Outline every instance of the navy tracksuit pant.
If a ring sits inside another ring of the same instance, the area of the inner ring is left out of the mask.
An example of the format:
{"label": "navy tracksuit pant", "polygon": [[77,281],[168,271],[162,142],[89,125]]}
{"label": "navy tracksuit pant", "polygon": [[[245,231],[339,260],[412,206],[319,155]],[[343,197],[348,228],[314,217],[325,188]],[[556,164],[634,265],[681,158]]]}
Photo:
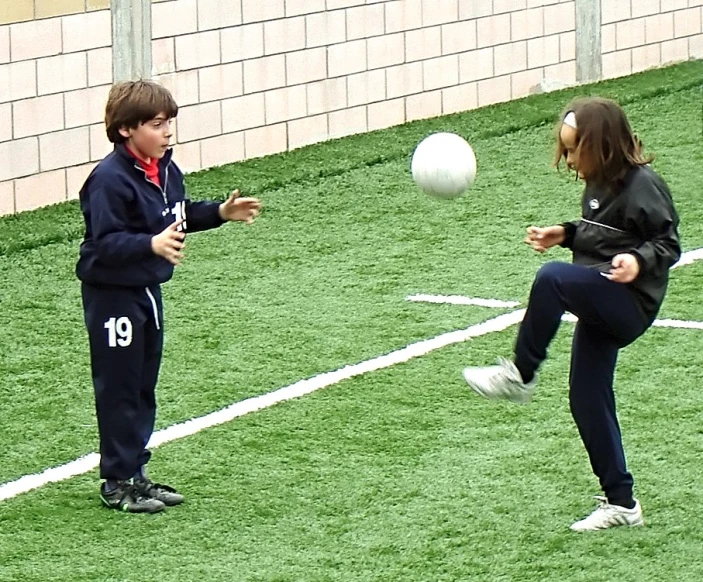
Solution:
{"label": "navy tracksuit pant", "polygon": [[102,479],[121,480],[130,479],[149,461],[150,453],[146,448],[154,428],[156,408],[155,391],[163,349],[163,316],[161,291],[159,286],[140,288],[96,287],[82,283],[82,294],[85,322],[89,336],[92,374],[100,442],[100,475]]}
{"label": "navy tracksuit pant", "polygon": [[608,280],[595,270],[580,265],[552,262],[546,264],[538,271],[531,290],[527,311],[519,331],[515,347],[515,363],[520,370],[535,371],[546,357],[548,346],[557,331],[564,311],[569,311],[578,317],[572,345],[569,394],[571,411],[590,459],[592,468],[610,502],[628,500],[632,497],[633,479],[627,468],[616,411],[613,381],[616,362],[619,349],[631,343],[652,324],[639,309],[635,295],[627,285]]}

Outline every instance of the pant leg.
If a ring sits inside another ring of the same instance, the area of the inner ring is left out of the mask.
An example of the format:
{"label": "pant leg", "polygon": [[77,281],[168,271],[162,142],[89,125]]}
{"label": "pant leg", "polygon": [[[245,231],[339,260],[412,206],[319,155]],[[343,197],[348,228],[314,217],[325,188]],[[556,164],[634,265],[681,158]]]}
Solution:
{"label": "pant leg", "polygon": [[589,457],[594,474],[598,477],[602,488],[609,500],[626,500],[632,498],[633,479],[627,468],[616,411],[615,397],[613,389],[613,379],[619,349],[616,341],[597,327],[584,324],[580,322],[576,327],[572,345],[570,379],[570,406],[572,414]]}
{"label": "pant leg", "polygon": [[140,394],[140,411],[138,424],[142,442],[142,449],[138,461],[140,467],[147,464],[151,457],[151,452],[147,449],[147,445],[153,433],[156,414],[156,402],[155,393],[163,352],[163,311],[161,290],[159,286],[143,290],[152,308],[152,316],[145,327],[145,341],[144,352],[145,356]]}
{"label": "pant leg", "polygon": [[96,402],[96,409],[100,439],[100,477],[117,480],[132,478],[139,466],[139,458],[143,450],[143,431],[140,427],[142,412],[140,392],[143,381],[145,354],[145,330],[148,324],[147,314],[141,299],[137,294],[139,290],[97,288],[83,284],[82,291],[85,319],[90,345],[92,375]]}
{"label": "pant leg", "polygon": [[527,311],[521,324],[515,346],[515,362],[521,371],[536,371],[547,355],[547,349],[558,329],[564,312],[569,311],[578,317],[580,321],[599,328],[606,334],[615,339],[621,347],[633,341],[650,326],[638,308],[634,294],[626,285],[608,280],[596,271],[583,266],[556,262],[544,264],[537,274],[530,293]]}

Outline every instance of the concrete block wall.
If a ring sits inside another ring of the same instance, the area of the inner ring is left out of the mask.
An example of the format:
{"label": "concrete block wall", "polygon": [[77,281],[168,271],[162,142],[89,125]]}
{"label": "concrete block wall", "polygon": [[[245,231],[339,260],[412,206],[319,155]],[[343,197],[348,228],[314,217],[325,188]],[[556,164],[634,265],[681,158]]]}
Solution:
{"label": "concrete block wall", "polygon": [[612,78],[636,73],[650,68],[687,60],[703,58],[703,0],[602,0],[602,34],[603,78]]}
{"label": "concrete block wall", "polygon": [[165,0],[153,3],[153,70],[155,77],[173,90],[183,108],[178,119],[179,161],[189,170],[292,149],[330,138],[379,129],[409,121],[469,109],[525,95],[546,76],[572,84],[575,79],[574,0],[266,0],[241,0]]}
{"label": "concrete block wall", "polygon": [[[575,38],[575,0],[154,0],[152,6],[152,75],[172,90],[181,108],[176,126],[176,157],[187,172],[291,149],[324,140],[383,128],[408,121],[461,111],[525,96],[545,79],[568,84],[576,83]],[[0,5],[0,214],[18,212],[76,197],[80,185],[96,162],[110,150],[102,124],[106,96],[113,79],[109,0],[9,0]],[[703,57],[703,0],[602,0],[603,77],[612,77],[679,60]]]}
{"label": "concrete block wall", "polygon": [[108,0],[3,0],[0,4],[0,215],[28,210],[76,197],[81,184],[94,164],[108,151],[102,123],[106,96],[112,81],[111,19]]}

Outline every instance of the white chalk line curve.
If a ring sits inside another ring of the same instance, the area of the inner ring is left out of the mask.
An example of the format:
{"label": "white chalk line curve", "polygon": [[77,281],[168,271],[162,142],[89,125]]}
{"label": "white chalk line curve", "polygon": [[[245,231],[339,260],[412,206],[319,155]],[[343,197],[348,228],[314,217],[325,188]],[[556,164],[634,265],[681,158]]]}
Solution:
{"label": "white chalk line curve", "polygon": [[[406,301],[440,304],[469,305],[493,308],[513,308],[519,306],[521,302],[478,298],[459,295],[412,294],[406,297]],[[672,269],[691,264],[698,260],[703,259],[703,248],[683,252],[681,258],[670,268]],[[698,322],[689,322],[678,320],[661,320],[657,326],[662,327],[695,327],[686,324]],[[572,321],[570,318],[566,321]]]}
{"label": "white chalk line curve", "polygon": [[455,295],[437,295],[417,294],[406,297],[406,301],[444,304],[465,305],[469,305],[493,308],[513,308],[519,306],[520,302],[510,301],[504,301],[493,299],[485,299]]}
{"label": "white chalk line curve", "polygon": [[[504,330],[522,320],[525,310],[521,309],[501,315],[465,329],[444,333],[429,339],[414,343],[388,354],[299,381],[275,391],[241,401],[209,414],[167,427],[153,434],[148,446],[152,448],[192,435],[211,427],[223,424],[248,413],[263,409],[284,401],[299,397],[350,378],[410,360],[446,346],[491,333]],[[65,464],[47,469],[39,473],[27,475],[0,485],[0,502],[49,484],[63,481],[89,472],[99,466],[100,455],[93,452]],[[516,307],[520,303],[453,296],[448,296],[458,304],[492,307]],[[703,258],[703,248],[684,252],[672,269],[691,264]],[[689,322],[674,320],[657,320],[654,325],[660,327],[675,327],[703,329],[703,322]],[[431,303],[441,303],[441,296],[416,295],[405,298],[410,301],[423,301],[422,297],[432,297]],[[577,319],[567,313],[563,318],[569,322]]]}
{"label": "white chalk line curve", "polygon": [[[148,446],[154,448],[202,431],[208,428],[223,424],[243,415],[269,407],[281,402],[294,399],[351,378],[408,361],[446,346],[506,329],[522,321],[525,309],[509,312],[464,329],[444,333],[429,339],[420,341],[384,355],[305,379],[271,392],[241,401],[209,414],[179,423],[158,431],[153,434]],[[93,471],[99,465],[100,457],[98,453],[90,453],[71,462],[33,474],[23,476],[16,480],[0,485],[0,502],[52,483],[58,482]]]}

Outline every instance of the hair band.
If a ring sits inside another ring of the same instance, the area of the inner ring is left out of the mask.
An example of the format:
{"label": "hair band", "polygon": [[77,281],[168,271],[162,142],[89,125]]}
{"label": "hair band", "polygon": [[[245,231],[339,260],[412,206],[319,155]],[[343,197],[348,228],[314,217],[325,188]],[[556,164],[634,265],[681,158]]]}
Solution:
{"label": "hair band", "polygon": [[569,111],[564,118],[563,123],[568,126],[574,129],[577,129],[577,126],[575,114],[573,111]]}

